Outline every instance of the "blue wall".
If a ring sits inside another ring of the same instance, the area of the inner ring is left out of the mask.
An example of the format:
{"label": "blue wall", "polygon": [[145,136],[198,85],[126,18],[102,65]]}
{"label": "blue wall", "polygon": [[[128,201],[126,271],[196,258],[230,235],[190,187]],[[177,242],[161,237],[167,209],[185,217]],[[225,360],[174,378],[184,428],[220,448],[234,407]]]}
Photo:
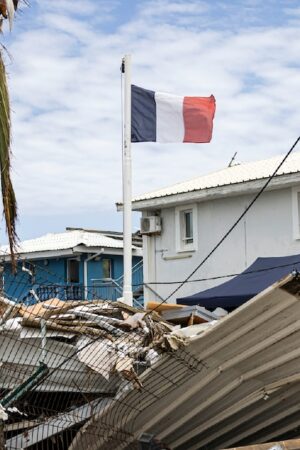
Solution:
{"label": "blue wall", "polygon": [[[17,272],[14,276],[11,271],[11,265],[6,263],[3,275],[4,277],[4,291],[6,296],[16,301],[22,301],[28,297],[29,290],[33,288],[39,293],[38,289],[44,288],[48,286],[53,290],[55,286],[78,286],[81,290],[76,291],[79,298],[83,298],[84,264],[84,259],[88,258],[88,255],[84,254],[80,256],[79,267],[79,283],[67,283],[67,261],[69,258],[63,257],[59,258],[35,260],[31,262],[29,261],[24,262],[25,267],[33,270],[33,278],[26,272],[22,271],[22,264],[24,263],[19,262]],[[98,260],[93,260],[89,261],[87,266],[88,276],[88,298],[90,299],[101,291],[102,295],[104,291],[93,290],[93,279],[99,280],[103,278],[103,266],[102,259],[111,259],[112,263],[112,278],[116,280],[123,276],[123,255],[101,255]],[[138,284],[141,280],[141,273],[133,275],[133,284]],[[133,266],[142,261],[142,257],[133,257]],[[61,294],[61,288],[55,293],[59,298]],[[50,297],[53,296],[50,288],[49,293]],[[70,291],[71,298],[75,291]]]}

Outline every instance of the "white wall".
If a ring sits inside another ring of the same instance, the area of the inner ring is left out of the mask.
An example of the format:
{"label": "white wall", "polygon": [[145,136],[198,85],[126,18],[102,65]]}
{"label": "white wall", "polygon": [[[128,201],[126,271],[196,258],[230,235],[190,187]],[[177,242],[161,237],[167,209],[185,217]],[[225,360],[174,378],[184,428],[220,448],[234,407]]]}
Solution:
{"label": "white wall", "polygon": [[[294,238],[293,230],[292,187],[279,190],[274,190],[264,193],[258,200],[232,233],[206,263],[195,274],[192,279],[204,278],[241,272],[259,256],[282,256],[300,253],[300,240]],[[198,250],[187,253],[183,259],[176,259],[183,255],[176,252],[175,231],[175,208],[166,208],[161,210],[163,229],[161,236],[144,237],[144,276],[146,282],[154,281],[160,282],[184,280],[211,250],[245,209],[254,196],[243,195],[234,197],[224,198],[197,203],[198,227]],[[192,294],[221,283],[227,279],[189,283],[185,284],[169,301],[174,302],[179,297]],[[176,285],[152,285],[155,290],[164,298],[172,292]],[[152,293],[145,289],[145,300],[156,300]]]}

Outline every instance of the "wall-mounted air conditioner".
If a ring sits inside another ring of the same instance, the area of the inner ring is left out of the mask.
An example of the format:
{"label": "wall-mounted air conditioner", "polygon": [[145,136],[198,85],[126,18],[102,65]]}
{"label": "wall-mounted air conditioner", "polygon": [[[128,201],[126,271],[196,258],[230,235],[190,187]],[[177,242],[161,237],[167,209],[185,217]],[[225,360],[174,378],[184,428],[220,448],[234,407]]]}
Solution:
{"label": "wall-mounted air conditioner", "polygon": [[156,234],[160,234],[161,232],[161,217],[157,216],[148,216],[150,217],[145,217],[141,218],[140,226],[141,232],[141,234],[147,235]]}

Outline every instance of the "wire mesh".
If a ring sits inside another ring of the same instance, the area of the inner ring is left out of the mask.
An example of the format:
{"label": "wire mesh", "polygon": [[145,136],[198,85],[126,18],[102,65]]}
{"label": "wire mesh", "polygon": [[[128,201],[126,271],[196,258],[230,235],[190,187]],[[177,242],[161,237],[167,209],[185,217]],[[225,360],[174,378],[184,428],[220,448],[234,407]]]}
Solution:
{"label": "wire mesh", "polygon": [[[126,425],[124,417],[137,417],[140,412],[185,381],[187,376],[203,369],[202,362],[188,353],[183,346],[175,353],[164,341],[164,335],[172,329],[155,314],[147,316],[146,320],[135,328],[125,325],[127,319],[145,311],[114,302],[95,298],[93,290],[88,286],[90,301],[84,301],[83,291],[68,291],[79,294],[60,300],[53,294],[59,293],[59,282],[64,283],[64,278],[50,271],[46,266],[30,261],[29,272],[22,270],[23,261],[19,258],[17,275],[8,274],[7,266],[2,272],[2,293],[0,304],[0,404],[5,406],[8,418],[4,423],[4,436],[7,448],[52,449],[79,448],[88,437],[91,445],[97,445],[100,439],[104,446],[129,445],[133,448],[139,445],[133,435],[134,420]],[[147,371],[154,374],[153,382],[144,386],[140,380]],[[151,350],[155,359],[164,358],[163,368],[158,367],[150,361]],[[32,273],[38,276],[40,290],[31,293],[34,288]],[[37,378],[42,363],[48,369]],[[13,397],[9,404],[4,403],[8,393]],[[174,382],[174,368],[177,374]],[[87,430],[82,434],[84,425]]]}

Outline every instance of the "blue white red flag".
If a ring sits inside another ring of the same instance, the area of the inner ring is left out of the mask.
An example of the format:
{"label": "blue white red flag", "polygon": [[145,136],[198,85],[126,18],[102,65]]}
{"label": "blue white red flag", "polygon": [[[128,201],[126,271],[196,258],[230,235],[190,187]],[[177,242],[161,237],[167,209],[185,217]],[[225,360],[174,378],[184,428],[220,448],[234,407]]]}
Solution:
{"label": "blue white red flag", "polygon": [[131,109],[131,142],[152,142],[173,143],[178,142],[205,143],[210,142],[212,137],[213,121],[215,110],[215,100],[214,96],[206,97],[194,97],[180,96],[147,90],[132,84],[131,97],[132,106]]}

